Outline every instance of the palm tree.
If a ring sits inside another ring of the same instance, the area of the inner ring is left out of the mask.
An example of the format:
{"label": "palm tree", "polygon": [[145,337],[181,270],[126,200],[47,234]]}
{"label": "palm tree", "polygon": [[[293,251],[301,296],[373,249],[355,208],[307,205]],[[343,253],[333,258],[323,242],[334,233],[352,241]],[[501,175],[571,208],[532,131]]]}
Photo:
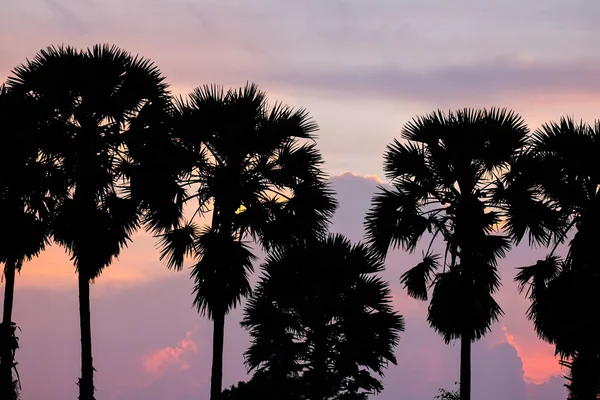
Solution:
{"label": "palm tree", "polygon": [[0,89],[0,124],[2,131],[0,138],[0,218],[3,222],[4,229],[0,233],[0,260],[4,265],[5,288],[4,297],[3,318],[0,327],[0,399],[17,399],[19,386],[18,374],[13,377],[13,368],[16,372],[15,352],[18,347],[18,339],[15,335],[16,325],[12,320],[15,278],[15,273],[20,271],[23,262],[36,256],[43,250],[48,240],[48,221],[62,188],[55,186],[57,174],[51,163],[40,155],[39,142],[35,134],[35,109],[32,105],[33,99],[29,96],[21,97],[13,95],[3,85]]}
{"label": "palm tree", "polygon": [[[440,111],[416,118],[404,126],[402,133],[403,142],[396,140],[388,146],[384,158],[385,175],[391,180],[391,188],[382,186],[374,197],[365,222],[368,242],[384,257],[389,248],[400,247],[413,252],[426,231],[433,235],[423,254],[423,261],[402,275],[401,280],[410,296],[422,300],[428,300],[428,288],[434,286],[428,312],[428,322],[447,342],[456,339],[461,339],[460,400],[470,400],[470,350],[472,342],[484,336],[503,312],[492,296],[500,284],[496,263],[510,247],[509,239],[500,235],[493,235],[500,220],[499,212],[496,208],[495,187],[498,179],[524,143],[528,130],[521,117],[513,112],[495,108],[483,111],[467,109],[445,113]],[[432,251],[432,245],[439,235],[445,243],[445,255],[443,259]]]}
{"label": "palm tree", "polygon": [[[597,338],[600,331],[600,321],[592,316],[600,310],[595,293],[600,281],[596,251],[596,242],[600,232],[600,196],[598,190],[600,183],[600,172],[594,158],[600,149],[600,121],[593,126],[583,123],[577,123],[570,118],[563,118],[558,122],[551,122],[536,130],[526,151],[519,157],[501,189],[501,198],[505,202],[509,232],[517,243],[528,232],[530,240],[546,245],[555,242],[547,258],[531,266],[521,268],[515,279],[531,301],[528,316],[534,323],[538,336],[556,346],[556,352],[561,356],[563,364],[571,369],[570,399],[595,399],[600,393],[600,342]],[[568,237],[572,237],[565,259],[556,256],[558,245],[565,242]]]}
{"label": "palm tree", "polygon": [[[79,400],[92,400],[94,395],[90,308],[90,285],[112,261],[129,241],[131,235],[139,225],[142,214],[152,202],[143,202],[124,186],[128,170],[137,170],[148,154],[165,140],[160,137],[170,134],[164,126],[154,126],[157,120],[168,119],[169,94],[160,72],[150,61],[130,54],[114,46],[98,45],[84,52],[70,47],[50,47],[39,52],[33,60],[16,68],[8,82],[10,89],[20,93],[28,93],[35,98],[44,114],[40,117],[43,124],[40,134],[45,138],[47,157],[52,159],[64,172],[68,189],[66,198],[57,208],[50,227],[53,240],[67,249],[75,265],[78,277],[82,375],[79,384]],[[155,183],[136,182],[137,188]],[[160,165],[167,165],[159,159],[152,161]],[[165,199],[173,198],[171,193],[164,193]],[[150,221],[154,216],[147,212],[146,217]],[[134,193],[144,193],[141,188]]]}
{"label": "palm tree", "polygon": [[[339,399],[366,399],[367,394],[379,393],[383,388],[381,382],[370,373],[382,375],[387,362],[396,363],[394,349],[404,328],[403,317],[394,313],[388,283],[375,275],[384,269],[383,261],[364,244],[353,245],[342,235],[330,235],[326,239],[298,244],[270,253],[263,266],[263,274],[255,292],[247,304],[242,325],[251,332],[252,342],[246,354],[246,362],[250,369],[258,368],[258,374],[266,374],[274,382],[274,386],[290,390],[294,381],[301,383],[300,392],[309,400]],[[288,398],[287,393],[281,393],[277,398]]]}
{"label": "palm tree", "polygon": [[[265,94],[252,83],[242,88],[225,92],[218,86],[206,86],[194,90],[187,99],[180,98],[176,103],[177,112],[175,134],[194,156],[196,165],[186,184],[195,187],[196,193],[188,198],[197,202],[196,210],[189,220],[162,236],[162,259],[166,259],[168,268],[182,269],[185,255],[193,255],[194,263],[191,275],[195,282],[193,303],[201,315],[207,314],[214,324],[212,372],[211,377],[211,400],[218,400],[221,394],[222,383],[224,324],[226,314],[251,292],[248,276],[252,271],[254,255],[245,240],[250,238],[261,244],[264,249],[286,245],[325,232],[328,221],[337,205],[325,177],[320,168],[323,161],[313,141],[317,126],[303,109],[296,110],[279,103],[269,107]],[[200,229],[194,218],[205,215],[212,209],[211,225]]]}

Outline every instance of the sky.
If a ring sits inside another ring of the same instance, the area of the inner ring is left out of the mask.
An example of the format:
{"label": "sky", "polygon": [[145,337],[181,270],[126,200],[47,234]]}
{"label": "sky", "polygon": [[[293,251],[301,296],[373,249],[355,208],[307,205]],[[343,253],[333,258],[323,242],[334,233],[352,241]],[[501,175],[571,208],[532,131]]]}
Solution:
{"label": "sky", "polygon": [[[97,43],[111,43],[154,60],[166,76],[174,93],[184,95],[199,85],[218,83],[230,88],[252,80],[269,93],[269,98],[307,109],[321,127],[318,141],[341,204],[331,229],[358,241],[362,236],[362,220],[378,182],[383,178],[381,153],[412,117],[439,109],[499,106],[519,111],[532,128],[566,114],[592,123],[600,106],[600,52],[599,2],[595,0],[454,0],[330,0],[326,1],[240,0],[185,1],[177,0],[3,0],[0,4],[0,79],[43,47],[63,43],[85,48]],[[208,396],[211,325],[192,310],[188,272],[170,272],[159,262],[154,238],[139,232],[132,243],[92,287],[92,325],[98,400],[157,400],[198,398],[198,392]],[[52,247],[25,267],[17,280],[14,318],[22,330],[18,357],[24,400],[76,398],[79,363],[76,276],[67,256],[59,247]],[[506,314],[473,350],[473,399],[559,400],[565,398],[561,374],[552,347],[538,340],[525,314],[528,303],[516,290],[513,267],[535,262],[546,250],[518,247],[501,264],[503,287],[496,297]],[[396,309],[405,316],[407,327],[397,351],[399,364],[386,370],[385,390],[377,399],[431,400],[439,387],[451,389],[458,376],[458,344],[446,345],[425,323],[426,304],[406,298],[397,279],[420,255],[396,251],[389,256],[383,276],[391,281]],[[241,308],[227,319],[224,383],[229,385],[245,378],[243,355],[249,339],[239,325]]]}

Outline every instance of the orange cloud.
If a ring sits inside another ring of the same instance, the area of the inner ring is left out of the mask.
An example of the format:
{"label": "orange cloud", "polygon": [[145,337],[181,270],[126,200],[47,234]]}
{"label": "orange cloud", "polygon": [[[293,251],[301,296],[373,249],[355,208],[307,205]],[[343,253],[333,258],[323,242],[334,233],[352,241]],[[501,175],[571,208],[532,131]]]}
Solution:
{"label": "orange cloud", "polygon": [[192,332],[188,331],[183,339],[174,347],[166,347],[150,354],[145,357],[143,361],[143,368],[148,373],[157,376],[163,375],[167,370],[173,367],[181,371],[188,369],[190,365],[181,357],[186,353],[197,353],[197,344],[191,339]]}
{"label": "orange cloud", "polygon": [[554,376],[562,375],[563,373],[557,359],[550,346],[524,346],[519,344],[517,339],[507,331],[506,327],[503,327],[504,336],[507,343],[514,347],[523,364],[524,376],[523,378],[526,383],[531,383],[540,384],[546,382]]}

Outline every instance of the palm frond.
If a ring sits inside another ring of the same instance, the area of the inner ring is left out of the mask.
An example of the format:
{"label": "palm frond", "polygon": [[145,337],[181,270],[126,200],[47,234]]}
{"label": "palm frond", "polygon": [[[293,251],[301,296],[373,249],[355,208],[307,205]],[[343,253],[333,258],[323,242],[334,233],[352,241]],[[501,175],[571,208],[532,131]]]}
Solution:
{"label": "palm frond", "polygon": [[415,142],[401,143],[396,139],[388,146],[384,155],[384,166],[385,176],[389,179],[399,179],[403,177],[410,177],[416,182],[422,183],[431,178],[431,172],[427,164],[427,160],[424,146]]}
{"label": "palm frond", "polygon": [[163,234],[159,235],[160,261],[167,260],[166,263],[168,269],[182,270],[185,257],[190,257],[194,256],[195,245],[200,234],[198,226],[192,221],[187,221],[183,226],[175,228]]}
{"label": "palm frond", "polygon": [[497,321],[503,315],[503,311],[493,298],[486,285],[475,285],[459,272],[460,267],[437,275],[428,312],[428,320],[430,324],[444,339],[448,343],[453,340],[461,338],[464,334],[468,334],[471,340],[475,341],[481,339],[490,329],[492,323]]}
{"label": "palm frond", "polygon": [[450,125],[453,118],[452,114],[447,114],[438,109],[437,111],[425,116],[421,116],[414,118],[404,126],[401,132],[401,135],[404,139],[429,145],[437,144],[443,136],[443,131]]}
{"label": "palm frond", "polygon": [[427,254],[423,256],[423,261],[403,274],[400,281],[407,290],[409,296],[419,300],[427,301],[427,290],[429,285],[433,278],[432,274],[439,268],[439,255],[435,254]]}
{"label": "palm frond", "polygon": [[199,260],[191,269],[191,276],[195,283],[193,291],[194,299],[194,305],[202,315],[206,314],[210,318],[216,313],[222,312],[226,313],[237,306],[242,299],[251,294],[251,288],[249,281],[249,276],[254,270],[252,263],[256,258],[247,244],[227,235],[220,233],[206,226],[199,234],[195,244],[194,251]]}
{"label": "palm frond", "polygon": [[422,235],[432,226],[429,219],[418,212],[416,201],[396,190],[392,191],[380,186],[379,191],[373,198],[371,208],[368,212],[365,221],[365,226],[367,241],[380,254],[385,255],[390,247],[402,247],[409,251],[413,251]]}
{"label": "palm frond", "polygon": [[[560,273],[562,266],[562,261],[559,256],[550,254],[543,260],[538,260],[534,265],[522,267],[518,267],[518,272],[514,279],[518,284],[520,294],[528,284],[535,285],[538,291],[543,289],[548,282],[549,281],[554,278]],[[528,292],[528,297],[532,294]]]}

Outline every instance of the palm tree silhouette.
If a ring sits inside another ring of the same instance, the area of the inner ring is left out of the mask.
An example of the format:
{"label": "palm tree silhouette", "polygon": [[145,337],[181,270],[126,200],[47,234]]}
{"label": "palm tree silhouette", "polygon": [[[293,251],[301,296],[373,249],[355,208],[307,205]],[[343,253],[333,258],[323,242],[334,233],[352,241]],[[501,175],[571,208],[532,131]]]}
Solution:
{"label": "palm tree silhouette", "polygon": [[52,163],[40,156],[39,149],[40,143],[35,134],[35,109],[32,105],[33,99],[28,96],[23,97],[15,95],[2,86],[0,90],[0,124],[3,130],[0,140],[0,216],[5,228],[0,234],[0,260],[4,265],[5,288],[4,297],[3,318],[0,327],[0,399],[17,399],[19,386],[18,375],[13,377],[13,369],[16,373],[15,351],[18,347],[18,340],[15,334],[16,326],[12,319],[15,278],[16,272],[20,271],[23,262],[36,256],[44,249],[48,239],[48,220],[54,206],[60,195],[60,188],[53,185],[54,181],[50,177],[57,178]]}
{"label": "palm tree silhouette", "polygon": [[[327,239],[298,244],[271,253],[263,266],[263,275],[253,295],[248,302],[242,324],[250,332],[252,343],[246,354],[246,362],[250,369],[258,368],[258,374],[267,374],[274,386],[289,391],[300,383],[299,391],[310,400],[365,398],[367,394],[380,392],[383,388],[379,380],[372,376],[371,371],[382,376],[387,362],[396,363],[394,349],[398,342],[400,332],[404,330],[403,318],[394,312],[388,284],[375,275],[384,269],[382,259],[362,244],[353,245],[342,235],[330,235]],[[272,398],[288,398],[290,393],[282,392]]]}
{"label": "palm tree silhouette", "polygon": [[[600,197],[598,191],[600,176],[595,156],[600,148],[600,121],[593,126],[583,123],[576,123],[572,118],[563,118],[559,121],[545,124],[535,132],[528,148],[516,162],[503,187],[501,195],[506,204],[510,233],[518,243],[528,232],[530,240],[547,245],[554,241],[554,245],[547,257],[533,265],[521,268],[515,279],[531,301],[527,316],[533,321],[539,337],[556,346],[556,352],[562,357],[562,364],[571,369],[569,389],[571,399],[595,399],[600,393],[600,343],[597,338],[600,331],[600,323],[597,318],[590,318],[590,310],[600,311],[595,293],[600,282],[596,252],[596,241],[600,234]],[[571,236],[565,259],[556,256],[558,245],[565,242]]]}
{"label": "palm tree silhouette", "polygon": [[[404,126],[401,137],[409,142],[393,141],[384,156],[384,170],[392,185],[391,189],[382,186],[373,199],[371,208],[366,217],[366,234],[370,244],[384,257],[390,247],[414,251],[425,231],[433,235],[424,253],[422,262],[402,275],[401,280],[410,296],[422,300],[428,300],[428,288],[434,286],[428,312],[428,322],[447,342],[461,338],[460,400],[470,400],[470,365],[471,343],[482,338],[503,312],[492,296],[500,284],[496,263],[510,247],[509,239],[500,235],[492,235],[500,221],[495,191],[498,179],[524,143],[528,130],[521,117],[510,111],[492,108],[491,110],[475,110],[467,109],[445,113],[440,111],[416,118]],[[439,234],[446,244],[445,257],[432,253],[432,245]]]}
{"label": "palm tree silhouette", "polygon": [[50,227],[53,240],[67,249],[75,265],[78,277],[82,375],[79,384],[79,400],[92,400],[94,395],[90,308],[90,285],[119,253],[139,224],[142,211],[148,207],[122,186],[128,178],[125,166],[139,166],[138,160],[131,158],[154,141],[162,130],[149,127],[158,117],[167,115],[169,96],[159,70],[148,60],[130,54],[114,46],[97,45],[85,52],[69,47],[50,47],[39,52],[32,61],[16,68],[8,82],[10,89],[33,95],[45,112],[41,134],[48,137],[48,156],[57,161],[64,172],[69,194],[57,208]]}
{"label": "palm tree silhouette", "polygon": [[[166,259],[168,268],[182,269],[185,255],[193,255],[194,261],[191,275],[195,282],[194,303],[201,315],[207,314],[214,324],[212,369],[211,376],[211,400],[219,399],[222,387],[224,324],[226,314],[251,292],[248,276],[252,271],[253,253],[244,240],[251,237],[266,249],[287,245],[325,232],[328,220],[337,206],[321,168],[322,159],[312,140],[317,126],[303,109],[295,110],[279,103],[269,108],[265,94],[252,83],[242,88],[225,92],[219,86],[205,86],[194,90],[187,99],[180,98],[176,103],[177,115],[175,125],[175,134],[194,156],[196,166],[185,184],[194,187],[195,193],[187,199],[197,201],[196,211],[186,222],[162,235],[162,259]],[[201,228],[195,221],[196,216],[206,215],[212,207],[211,226]]]}

